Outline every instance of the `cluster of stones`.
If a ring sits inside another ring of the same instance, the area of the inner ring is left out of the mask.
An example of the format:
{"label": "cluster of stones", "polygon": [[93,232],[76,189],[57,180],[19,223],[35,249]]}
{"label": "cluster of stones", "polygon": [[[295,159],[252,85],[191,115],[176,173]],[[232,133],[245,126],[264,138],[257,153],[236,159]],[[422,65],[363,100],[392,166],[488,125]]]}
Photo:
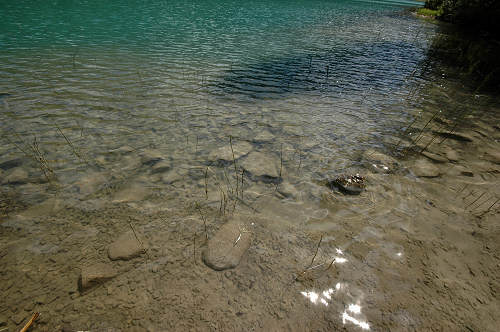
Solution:
{"label": "cluster of stones", "polygon": [[[108,258],[113,261],[118,260],[129,260],[139,256],[146,251],[146,247],[141,244],[133,231],[130,231],[123,234],[108,247]],[[94,263],[96,264],[89,265],[82,268],[78,283],[80,292],[83,292],[97,285],[115,277],[119,273],[110,264],[102,263]]]}
{"label": "cluster of stones", "polygon": [[[238,219],[233,219],[222,226],[218,231],[208,242],[205,249],[202,254],[202,261],[209,267],[217,271],[234,268],[239,265],[241,260],[251,243],[251,233],[245,227],[244,223]],[[111,261],[120,260],[129,260],[139,256],[146,251],[146,247],[139,241],[134,232],[130,231],[121,235],[119,238],[108,247],[108,257]],[[82,268],[78,282],[79,290],[83,293],[95,286],[105,282],[113,278],[118,275],[118,271],[112,267],[110,263],[96,263]]]}

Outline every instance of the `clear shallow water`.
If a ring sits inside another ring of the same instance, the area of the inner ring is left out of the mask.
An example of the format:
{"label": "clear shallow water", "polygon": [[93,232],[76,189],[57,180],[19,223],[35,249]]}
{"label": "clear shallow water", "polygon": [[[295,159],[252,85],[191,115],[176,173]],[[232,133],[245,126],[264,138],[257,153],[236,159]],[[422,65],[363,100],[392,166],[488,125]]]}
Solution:
{"label": "clear shallow water", "polygon": [[[481,197],[484,211],[494,200],[494,169],[491,163],[471,157],[461,143],[448,140],[437,153],[453,149],[471,159],[455,164],[446,163],[435,167],[452,175],[438,183],[417,178],[405,167],[390,175],[377,174],[364,163],[367,149],[386,151],[416,115],[423,115],[414,127],[423,127],[438,108],[457,110],[491,107],[478,96],[472,96],[430,75],[422,75],[426,53],[436,27],[405,12],[404,7],[416,3],[401,1],[282,1],[241,3],[234,1],[107,2],[45,3],[3,1],[0,28],[0,147],[1,211],[11,219],[1,221],[7,255],[1,256],[13,321],[17,326],[33,307],[33,295],[56,293],[59,299],[45,302],[44,312],[60,312],[62,318],[95,329],[83,312],[102,313],[98,322],[127,330],[130,306],[122,307],[122,299],[134,304],[136,319],[155,323],[146,330],[163,330],[166,324],[184,324],[202,309],[217,313],[230,308],[227,287],[201,263],[186,267],[196,253],[190,249],[194,229],[196,243],[202,243],[205,232],[192,203],[210,206],[210,232],[220,225],[217,213],[223,192],[231,192],[236,184],[232,162],[218,163],[214,154],[233,143],[237,153],[244,148],[260,153],[277,168],[282,162],[283,180],[280,186],[245,175],[242,196],[235,213],[252,214],[253,244],[247,255],[249,262],[234,270],[236,284],[248,280],[257,290],[236,291],[244,306],[266,317],[270,309],[285,312],[291,324],[330,324],[314,314],[328,310],[331,326],[379,329],[425,327],[429,316],[411,301],[406,291],[419,270],[411,269],[405,260],[420,256],[407,243],[408,236],[434,239],[437,234],[449,234],[458,221],[470,225],[467,217],[453,218],[453,223],[440,222],[445,218],[430,206],[466,213],[457,206],[457,184],[485,185],[489,192]],[[151,245],[151,262],[108,283],[112,286],[84,297],[76,295],[75,282],[80,263],[106,260],[105,248],[123,231],[130,214]],[[342,172],[359,172],[368,176],[368,188],[361,196],[343,196],[324,187],[324,180]],[[316,263],[323,268],[335,259],[335,270],[317,277],[318,283],[290,282],[292,274],[309,263],[317,242],[311,234],[321,234],[323,240]],[[211,300],[173,314],[171,296]],[[495,150],[494,143],[486,140],[495,130],[483,123],[486,133],[473,136],[483,155]],[[39,162],[25,157],[23,153],[44,157],[57,178],[52,185],[45,181]],[[235,320],[231,312],[232,331],[260,325],[261,316]],[[429,306],[425,289],[418,304],[437,315],[428,324],[441,323],[441,310]],[[448,272],[447,257],[435,265],[444,268],[443,275],[455,278],[455,271],[468,271],[460,262]],[[20,291],[11,282],[27,271],[33,274]],[[443,126],[431,123],[423,143],[432,140],[430,132]],[[471,179],[461,176],[470,169],[482,175]],[[52,316],[47,326],[58,326],[60,317]],[[123,283],[138,286],[122,296],[124,291]],[[469,236],[473,231],[466,227],[456,233]],[[44,276],[47,269],[54,271],[53,280]],[[422,250],[421,259],[428,263],[427,250]],[[143,295],[154,289],[154,301]],[[244,157],[237,160],[237,168],[245,166]],[[422,283],[417,277],[414,287],[420,291]],[[118,309],[98,308],[100,302]],[[43,218],[59,212],[55,221]],[[218,322],[220,317],[208,316],[210,322]],[[165,271],[176,274],[163,279]],[[19,241],[21,230],[28,234]],[[446,297],[442,308],[450,307]],[[40,260],[38,267],[30,260]]]}
{"label": "clear shallow water", "polygon": [[[284,1],[241,3],[234,1],[155,1],[126,3],[93,1],[78,3],[30,3],[8,2],[3,5],[4,18],[0,27],[0,91],[8,94],[2,99],[1,128],[4,138],[2,157],[4,162],[23,155],[19,148],[29,151],[35,137],[44,156],[62,188],[59,193],[73,199],[85,199],[90,193],[127,179],[140,182],[139,187],[158,188],[182,179],[183,185],[174,186],[176,191],[199,192],[204,168],[215,161],[210,156],[216,148],[228,145],[230,135],[237,142],[250,142],[255,150],[271,156],[277,164],[281,155],[290,182],[296,184],[318,180],[357,166],[357,158],[365,149],[384,146],[383,138],[396,133],[413,115],[406,98],[411,90],[420,82],[416,75],[425,56],[428,35],[432,35],[434,27],[413,17],[399,5],[415,5],[411,2],[321,1]],[[177,177],[173,180],[152,169],[143,155],[147,149],[154,149]],[[40,190],[28,185],[25,199],[31,204],[44,200]],[[97,174],[103,174],[107,184],[99,183],[84,191],[77,183],[93,181]],[[123,159],[109,152],[126,146],[135,152]],[[33,161],[29,170],[29,177],[44,177]]]}

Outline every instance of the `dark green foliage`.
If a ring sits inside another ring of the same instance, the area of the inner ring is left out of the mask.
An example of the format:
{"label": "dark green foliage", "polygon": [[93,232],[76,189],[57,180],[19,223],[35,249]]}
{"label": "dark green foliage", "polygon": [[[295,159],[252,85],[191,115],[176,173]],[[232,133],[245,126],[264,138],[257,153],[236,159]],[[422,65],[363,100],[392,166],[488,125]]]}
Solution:
{"label": "dark green foliage", "polygon": [[459,67],[475,81],[478,89],[483,90],[487,89],[497,91],[500,87],[500,44],[497,31],[500,31],[500,0],[426,0],[425,8],[437,10],[439,19],[452,23],[455,28],[435,39],[431,48],[431,54],[438,59],[451,65]]}
{"label": "dark green foliage", "polygon": [[424,7],[428,9],[434,10],[438,10],[441,5],[443,1],[444,0],[427,0]]}
{"label": "dark green foliage", "polygon": [[500,56],[500,44],[493,41],[489,38],[481,38],[474,34],[464,32],[463,30],[454,30],[445,33],[434,39],[431,48],[431,55],[435,58],[451,66],[460,68],[464,73],[468,74],[477,89],[483,91],[488,90],[494,92],[499,92],[500,84],[500,62],[497,60]]}
{"label": "dark green foliage", "polygon": [[466,26],[470,29],[480,29],[492,33],[500,28],[500,1],[496,0],[427,0],[425,4],[425,8],[431,9],[439,11],[439,15],[442,20],[460,25]]}

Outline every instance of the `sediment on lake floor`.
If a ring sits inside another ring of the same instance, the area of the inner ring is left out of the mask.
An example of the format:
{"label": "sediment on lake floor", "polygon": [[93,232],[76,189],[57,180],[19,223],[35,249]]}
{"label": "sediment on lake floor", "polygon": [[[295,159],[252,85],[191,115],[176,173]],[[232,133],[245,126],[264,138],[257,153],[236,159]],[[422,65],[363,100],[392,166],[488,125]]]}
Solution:
{"label": "sediment on lake floor", "polygon": [[[379,329],[403,328],[420,330],[438,326],[451,330],[467,328],[489,331],[494,327],[498,295],[495,291],[499,228],[495,221],[500,213],[498,202],[499,149],[500,129],[491,121],[473,119],[470,126],[450,131],[432,129],[447,120],[436,116],[425,129],[426,117],[412,124],[418,135],[405,137],[394,152],[374,150],[361,154],[357,172],[362,172],[367,185],[359,195],[349,195],[322,182],[311,188],[296,180],[290,167],[283,183],[276,184],[247,177],[242,202],[230,203],[225,211],[221,211],[219,197],[212,201],[202,184],[190,198],[143,195],[125,195],[119,186],[102,196],[103,205],[89,210],[85,204],[43,203],[43,214],[27,213],[20,207],[4,212],[9,216],[0,224],[2,276],[0,285],[7,305],[1,313],[0,324],[18,330],[35,311],[42,312],[35,328],[49,331],[111,328],[144,330],[171,329],[308,329],[329,330],[355,326],[342,320],[345,315]],[[320,206],[303,203],[308,196],[320,199]],[[350,305],[360,306],[359,312],[347,311]],[[143,161],[151,168],[162,161]],[[219,164],[208,167],[235,167]],[[455,318],[443,320],[443,314]]]}

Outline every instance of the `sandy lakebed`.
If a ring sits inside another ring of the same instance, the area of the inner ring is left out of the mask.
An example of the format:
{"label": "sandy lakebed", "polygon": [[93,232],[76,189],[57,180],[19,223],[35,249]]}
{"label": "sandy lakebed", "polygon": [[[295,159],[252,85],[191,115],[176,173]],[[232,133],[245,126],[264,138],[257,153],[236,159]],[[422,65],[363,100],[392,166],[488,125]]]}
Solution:
{"label": "sandy lakebed", "polygon": [[[268,153],[253,142],[237,140],[214,151],[218,163],[173,174],[170,167],[162,168],[161,151],[123,148],[109,153],[112,163],[128,165],[133,158],[140,167],[146,167],[162,189],[140,187],[141,176],[118,177],[114,185],[105,185],[111,175],[92,173],[74,185],[87,198],[74,201],[59,195],[43,177],[41,172],[34,176],[36,164],[25,158],[2,160],[2,183],[0,238],[0,286],[2,297],[0,309],[0,331],[19,331],[35,311],[42,313],[32,327],[32,331],[165,331],[169,330],[268,331],[332,331],[341,330],[406,331],[497,331],[500,311],[500,220],[499,215],[500,129],[493,119],[470,116],[460,129],[432,131],[422,121],[413,151],[397,158],[376,150],[366,151],[359,156],[357,167],[352,170],[366,177],[366,189],[359,195],[347,195],[329,188],[321,181],[300,182],[300,172],[288,161],[286,152]],[[38,204],[28,207],[16,190],[44,185],[52,196]],[[219,260],[231,268],[217,271],[207,266],[206,261],[210,254]],[[447,120],[434,115],[429,122],[439,126]],[[185,182],[187,177],[195,180],[187,191]],[[233,223],[233,229],[220,230],[225,223]],[[234,160],[244,172],[235,174]]]}

